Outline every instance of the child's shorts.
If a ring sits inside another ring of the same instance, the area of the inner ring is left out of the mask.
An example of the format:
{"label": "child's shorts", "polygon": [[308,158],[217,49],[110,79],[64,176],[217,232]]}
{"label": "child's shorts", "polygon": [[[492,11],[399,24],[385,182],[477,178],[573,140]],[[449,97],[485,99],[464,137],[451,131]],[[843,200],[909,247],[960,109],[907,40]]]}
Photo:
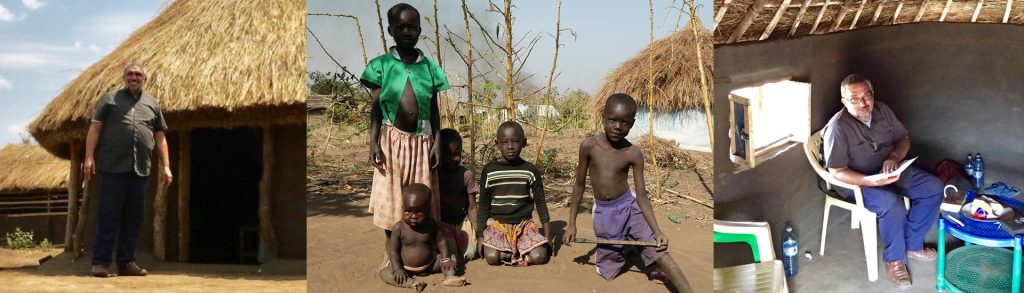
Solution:
{"label": "child's shorts", "polygon": [[[631,191],[627,190],[622,196],[610,201],[604,201],[596,200],[593,209],[593,220],[596,239],[607,240],[625,240],[655,242],[656,240],[650,226],[643,216],[637,204],[635,196]],[[620,245],[611,245],[599,244],[595,252],[597,272],[607,280],[613,279],[625,265],[625,259],[623,253],[624,247]],[[659,258],[665,255],[667,251],[657,251],[656,247],[644,246],[637,246],[645,266],[649,266]]]}

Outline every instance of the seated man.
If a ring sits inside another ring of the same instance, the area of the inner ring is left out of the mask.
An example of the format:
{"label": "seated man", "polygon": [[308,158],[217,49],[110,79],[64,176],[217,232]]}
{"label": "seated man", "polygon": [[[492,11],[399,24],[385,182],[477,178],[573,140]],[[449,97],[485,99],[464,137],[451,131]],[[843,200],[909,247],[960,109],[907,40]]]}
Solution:
{"label": "seated man", "polygon": [[[873,88],[869,80],[859,74],[850,74],[841,83],[842,104],[846,107],[832,117],[822,131],[825,164],[829,171],[837,180],[862,187],[864,206],[878,215],[880,232],[884,247],[884,257],[886,274],[895,287],[901,290],[911,287],[911,279],[906,267],[907,258],[934,262],[937,256],[935,249],[923,247],[924,237],[935,221],[942,198],[942,184],[935,176],[915,167],[910,167],[900,174],[877,180],[867,180],[865,176],[895,171],[910,149],[910,140],[907,131],[888,106],[873,99]],[[902,196],[911,198],[911,207],[909,213],[904,206]],[[841,190],[847,198],[852,198],[852,192]]]}

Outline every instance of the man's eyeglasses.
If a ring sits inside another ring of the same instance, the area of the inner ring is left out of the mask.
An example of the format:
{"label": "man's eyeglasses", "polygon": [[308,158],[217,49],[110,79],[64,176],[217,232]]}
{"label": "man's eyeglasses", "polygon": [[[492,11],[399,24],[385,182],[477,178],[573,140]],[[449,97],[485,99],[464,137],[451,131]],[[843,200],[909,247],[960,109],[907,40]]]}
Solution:
{"label": "man's eyeglasses", "polygon": [[873,96],[871,92],[865,92],[865,93],[858,97],[859,96],[852,96],[848,98],[844,98],[843,100],[854,104],[862,104],[873,99]]}

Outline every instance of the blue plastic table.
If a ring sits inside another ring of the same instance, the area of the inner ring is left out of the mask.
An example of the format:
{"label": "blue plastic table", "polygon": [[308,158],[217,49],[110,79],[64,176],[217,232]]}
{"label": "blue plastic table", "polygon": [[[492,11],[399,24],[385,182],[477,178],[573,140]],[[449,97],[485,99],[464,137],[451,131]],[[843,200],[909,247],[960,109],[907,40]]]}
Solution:
{"label": "blue plastic table", "polygon": [[[1013,247],[1012,284],[1012,293],[1020,293],[1021,278],[1022,242],[1022,236],[1012,236],[1000,228],[994,225],[985,225],[972,221],[966,221],[962,220],[952,213],[941,212],[938,221],[938,254],[936,291],[943,292],[948,286],[952,287],[945,278],[945,236],[947,232],[951,235],[968,243],[990,247]],[[947,216],[954,217],[965,225],[948,220]]]}

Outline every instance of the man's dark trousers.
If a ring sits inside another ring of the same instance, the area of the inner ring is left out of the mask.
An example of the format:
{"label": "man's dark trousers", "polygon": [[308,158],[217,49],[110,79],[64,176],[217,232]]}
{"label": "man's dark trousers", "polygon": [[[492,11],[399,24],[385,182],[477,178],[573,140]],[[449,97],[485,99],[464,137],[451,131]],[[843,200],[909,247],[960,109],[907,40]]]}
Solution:
{"label": "man's dark trousers", "polygon": [[[882,187],[862,187],[865,208],[872,212],[876,213],[879,221],[878,227],[884,246],[883,258],[886,262],[900,260],[907,261],[906,251],[918,251],[923,249],[923,242],[926,235],[935,222],[942,199],[942,184],[937,177],[921,169],[912,166],[904,172],[896,183]],[[911,206],[909,212],[904,205],[903,195],[911,199]]]}
{"label": "man's dark trousers", "polygon": [[133,172],[111,174],[107,173],[99,173],[99,205],[96,238],[94,253],[92,260],[92,265],[110,265],[113,259],[112,255],[116,244],[117,264],[124,264],[135,260],[135,252],[141,227],[148,177],[138,175]]}

